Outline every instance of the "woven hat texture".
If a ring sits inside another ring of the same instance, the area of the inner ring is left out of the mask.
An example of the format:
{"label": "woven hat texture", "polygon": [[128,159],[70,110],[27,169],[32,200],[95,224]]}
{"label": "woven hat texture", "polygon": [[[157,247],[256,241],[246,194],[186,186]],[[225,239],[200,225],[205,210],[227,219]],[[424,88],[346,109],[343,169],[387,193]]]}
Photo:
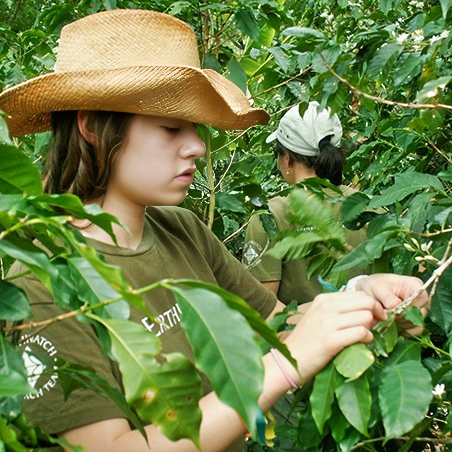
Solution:
{"label": "woven hat texture", "polygon": [[50,113],[55,111],[74,110],[94,110],[115,111],[156,116],[173,117],[228,130],[243,130],[257,124],[265,124],[269,119],[265,110],[252,108],[244,93],[233,83],[213,70],[201,69],[195,33],[187,24],[172,16],[152,11],[119,9],[91,15],[63,27],[54,72],[37,77],[6,90],[0,94],[0,109],[8,114],[7,122],[11,136],[25,135],[51,129]]}
{"label": "woven hat texture", "polygon": [[298,105],[291,108],[282,118],[276,131],[267,137],[266,142],[270,142],[276,139],[285,147],[289,150],[296,153],[308,156],[316,156],[320,154],[319,146],[319,142],[327,136],[331,136],[331,143],[337,147],[340,143],[343,132],[339,117],[335,114],[332,115],[329,108],[321,109],[318,102],[312,101],[301,118]]}

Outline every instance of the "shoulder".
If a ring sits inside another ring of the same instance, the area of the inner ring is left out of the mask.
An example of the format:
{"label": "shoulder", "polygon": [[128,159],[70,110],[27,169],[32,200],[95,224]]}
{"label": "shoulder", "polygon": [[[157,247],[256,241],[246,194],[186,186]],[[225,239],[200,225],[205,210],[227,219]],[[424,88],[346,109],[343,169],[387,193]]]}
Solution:
{"label": "shoulder", "polygon": [[147,207],[146,212],[147,218],[149,222],[157,222],[161,224],[178,225],[190,224],[195,225],[203,225],[200,219],[191,211],[187,209],[181,207],[173,206],[161,206],[157,207]]}

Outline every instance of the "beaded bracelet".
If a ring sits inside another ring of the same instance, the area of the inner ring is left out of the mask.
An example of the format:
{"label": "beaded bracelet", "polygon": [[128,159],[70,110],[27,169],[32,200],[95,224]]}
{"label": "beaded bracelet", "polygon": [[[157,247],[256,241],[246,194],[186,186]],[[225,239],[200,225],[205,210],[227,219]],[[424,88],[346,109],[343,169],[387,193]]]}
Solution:
{"label": "beaded bracelet", "polygon": [[277,353],[277,349],[271,348],[271,353],[279,367],[286,379],[286,380],[292,388],[297,389],[300,387],[296,384],[290,376],[280,359]]}

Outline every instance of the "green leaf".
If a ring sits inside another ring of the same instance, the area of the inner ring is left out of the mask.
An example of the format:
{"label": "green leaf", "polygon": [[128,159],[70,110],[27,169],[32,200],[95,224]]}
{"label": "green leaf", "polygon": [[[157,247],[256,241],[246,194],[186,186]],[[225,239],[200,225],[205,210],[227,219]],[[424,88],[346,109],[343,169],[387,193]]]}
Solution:
{"label": "green leaf", "polygon": [[19,288],[4,280],[0,280],[0,319],[4,320],[13,321],[23,320],[24,319],[31,316],[31,313],[28,300],[24,292]]}
{"label": "green leaf", "polygon": [[104,307],[110,317],[117,318],[127,319],[130,314],[130,308],[128,304],[125,300],[121,300],[122,295],[111,286],[96,270],[87,260],[82,257],[69,257],[68,264],[71,271],[72,279],[77,291],[79,299],[92,305],[111,300],[117,300],[117,301]]}
{"label": "green leaf", "polygon": [[269,47],[268,50],[273,56],[277,64],[281,69],[283,72],[287,72],[289,68],[290,64],[290,63],[289,59],[284,51],[281,47]]}
{"label": "green leaf", "polygon": [[445,196],[447,196],[444,192],[444,188],[440,180],[436,176],[414,172],[410,172],[406,173],[402,173],[395,176],[395,182],[393,186],[383,191],[380,196],[376,196],[370,201],[369,206],[371,208],[378,208],[384,206],[390,205],[396,202],[401,201],[411,194],[421,190],[433,190]]}
{"label": "green leaf", "polygon": [[83,367],[76,364],[58,359],[57,366],[58,380],[63,389],[65,400],[70,393],[78,388],[86,388],[98,394],[108,397],[126,414],[128,419],[133,425],[145,438],[146,436],[143,426],[136,415],[127,402],[123,393],[116,388],[111,386],[107,381],[95,374],[92,369]]}
{"label": "green leaf", "polygon": [[395,43],[386,43],[381,47],[380,47],[370,61],[367,72],[368,77],[372,79],[379,79],[386,76],[389,71],[390,70],[400,54],[403,50],[403,46],[399,44]]}
{"label": "green leaf", "polygon": [[445,90],[447,86],[450,82],[452,80],[452,76],[446,76],[433,80],[428,80],[422,88],[418,93],[416,97],[416,102],[423,103],[427,102],[431,103],[433,98],[439,97],[440,91],[438,90]]}
{"label": "green leaf", "polygon": [[241,8],[236,10],[234,14],[236,20],[237,26],[241,32],[250,37],[256,42],[260,41],[259,40],[259,25],[256,19],[251,11],[246,9]]}
{"label": "green leaf", "polygon": [[351,252],[346,255],[336,263],[331,272],[337,272],[351,269],[352,267],[364,268],[372,262],[380,257],[381,257],[387,241],[390,236],[394,234],[393,230],[388,230],[382,232],[371,238],[361,243]]}
{"label": "green leaf", "polygon": [[326,38],[324,34],[317,30],[312,28],[300,27],[294,26],[296,27],[290,27],[286,29],[282,32],[282,35],[288,35],[300,38],[304,40],[311,41],[320,42],[326,40]]}
{"label": "green leaf", "polygon": [[369,349],[363,344],[358,343],[350,346],[341,351],[334,359],[334,366],[338,372],[350,381],[359,378],[368,368],[372,366],[375,360],[373,355]]}
{"label": "green leaf", "polygon": [[160,426],[163,433],[170,439],[174,441],[184,438],[190,438],[196,445],[200,445],[198,433],[201,420],[201,413],[198,403],[202,395],[200,384],[200,378],[193,365],[183,355],[176,353],[165,356],[166,361],[162,363],[156,361],[157,354],[160,350],[160,341],[140,325],[130,321],[110,319],[104,319],[94,316],[88,315],[106,327],[110,336],[112,347],[112,354],[118,362],[122,376],[127,400],[136,410],[141,420]]}
{"label": "green leaf", "polygon": [[442,12],[443,19],[446,19],[447,15],[448,12],[452,5],[452,1],[450,0],[440,0],[440,1]]}
{"label": "green leaf", "polygon": [[17,348],[12,346],[4,337],[3,335],[0,335],[0,398],[9,397],[14,397],[35,391],[29,385],[27,381],[27,375],[21,353]]}
{"label": "green leaf", "polygon": [[237,60],[233,56],[228,62],[226,66],[227,72],[223,75],[231,81],[236,85],[246,94],[247,88],[247,76],[245,71]]}
{"label": "green leaf", "polygon": [[372,400],[369,383],[366,377],[362,376],[361,378],[338,385],[335,390],[336,397],[340,408],[347,420],[361,433],[366,436],[369,436],[367,427],[370,419],[371,412]]}
{"label": "green leaf", "polygon": [[381,381],[378,394],[378,398],[385,430],[387,437],[395,437],[400,436],[410,431],[414,426],[420,422],[427,413],[430,402],[432,398],[432,385],[430,373],[420,363],[413,361],[406,361],[392,366],[388,366],[384,368],[381,374]]}
{"label": "green leaf", "polygon": [[336,377],[336,371],[332,362],[329,365],[316,375],[312,391],[309,398],[311,405],[312,416],[313,416],[315,423],[320,433],[323,433],[323,429],[326,422],[330,417],[332,413],[332,406],[334,399],[334,384]]}
{"label": "green leaf", "polygon": [[4,193],[17,193],[38,194],[42,192],[42,186],[40,174],[37,168],[27,156],[21,151],[13,146],[0,145],[0,191]]}
{"label": "green leaf", "polygon": [[182,312],[181,324],[184,329],[194,351],[197,367],[206,374],[219,398],[239,413],[252,434],[256,435],[255,427],[256,423],[257,401],[262,390],[264,371],[261,359],[262,353],[257,343],[253,331],[242,315],[235,310],[229,308],[224,300],[216,293],[201,288],[173,288],[177,300]]}
{"label": "green leaf", "polygon": [[340,209],[342,221],[345,223],[355,220],[359,215],[367,206],[369,204],[370,198],[365,194],[361,192],[356,192],[346,198],[342,204]]}

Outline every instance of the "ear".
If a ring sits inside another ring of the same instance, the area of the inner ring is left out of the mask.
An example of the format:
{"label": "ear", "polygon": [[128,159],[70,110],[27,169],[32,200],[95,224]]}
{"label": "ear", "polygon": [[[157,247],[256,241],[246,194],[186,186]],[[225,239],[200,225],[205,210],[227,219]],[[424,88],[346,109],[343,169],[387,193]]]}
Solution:
{"label": "ear", "polygon": [[284,155],[285,165],[286,163],[287,168],[292,168],[294,163],[293,157],[288,154],[290,153],[285,152]]}
{"label": "ear", "polygon": [[77,111],[77,120],[78,126],[80,133],[85,140],[90,144],[94,146],[96,144],[97,138],[96,134],[94,132],[90,131],[88,127],[90,114],[92,114],[88,111]]}

